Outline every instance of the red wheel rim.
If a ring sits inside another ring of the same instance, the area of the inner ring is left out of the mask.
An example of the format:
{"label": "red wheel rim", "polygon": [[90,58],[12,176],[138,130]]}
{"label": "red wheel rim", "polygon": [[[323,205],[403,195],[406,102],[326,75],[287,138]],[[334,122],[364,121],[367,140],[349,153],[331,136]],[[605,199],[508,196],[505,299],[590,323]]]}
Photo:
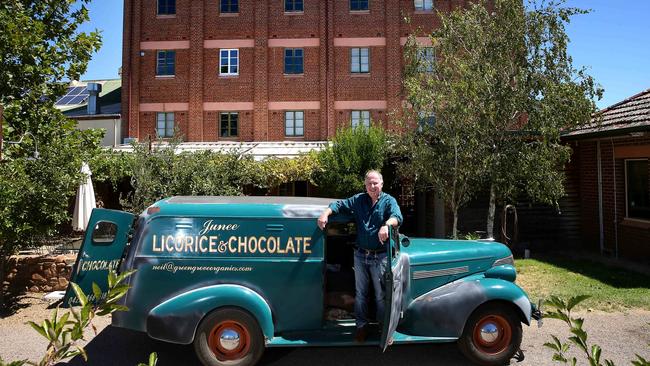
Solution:
{"label": "red wheel rim", "polygon": [[[250,334],[246,327],[237,321],[227,320],[229,321],[223,321],[215,325],[210,332],[208,338],[208,344],[210,349],[219,361],[237,360],[242,358],[249,352],[250,346]],[[233,334],[237,334],[238,340],[234,341]]]}
{"label": "red wheel rim", "polygon": [[504,317],[497,315],[488,315],[479,320],[473,330],[473,341],[478,350],[487,354],[497,354],[507,349],[511,342],[512,338],[512,330],[509,323]]}

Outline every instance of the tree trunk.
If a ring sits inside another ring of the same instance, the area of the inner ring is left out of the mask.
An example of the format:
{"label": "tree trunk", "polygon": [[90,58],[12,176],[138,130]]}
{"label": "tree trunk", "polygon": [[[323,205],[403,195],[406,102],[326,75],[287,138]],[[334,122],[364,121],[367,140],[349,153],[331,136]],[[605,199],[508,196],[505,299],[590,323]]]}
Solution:
{"label": "tree trunk", "polygon": [[494,183],[490,184],[490,194],[489,207],[487,221],[487,229],[486,227],[487,238],[494,238],[494,232],[493,234],[494,226],[495,210],[495,206],[496,197]]}
{"label": "tree trunk", "polygon": [[0,161],[2,161],[3,141],[3,105],[4,104],[0,103]]}
{"label": "tree trunk", "polygon": [[458,219],[458,209],[456,205],[455,204],[452,208],[453,214],[453,218],[452,235],[452,239],[456,240],[457,239],[458,239],[457,225]]}
{"label": "tree trunk", "polygon": [[[5,309],[5,293],[4,289],[5,273],[5,265],[6,261],[5,254],[4,250],[0,250],[0,314],[4,313]],[[2,245],[1,241],[0,243],[0,247]]]}

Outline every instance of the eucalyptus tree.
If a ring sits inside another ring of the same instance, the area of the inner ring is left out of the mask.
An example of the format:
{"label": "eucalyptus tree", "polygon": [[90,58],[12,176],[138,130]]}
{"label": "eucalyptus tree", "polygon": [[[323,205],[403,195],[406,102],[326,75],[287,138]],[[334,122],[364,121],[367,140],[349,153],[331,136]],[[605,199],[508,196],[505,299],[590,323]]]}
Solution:
{"label": "eucalyptus tree", "polygon": [[[588,11],[564,6],[564,0],[534,1],[524,5],[521,0],[474,1],[467,8],[440,14],[441,26],[430,35],[437,55],[433,72],[423,72],[421,47],[417,46],[414,36],[407,44],[404,90],[414,110],[428,110],[436,115],[437,124],[433,126],[431,133],[436,143],[445,145],[451,140],[440,138],[454,129],[469,142],[475,155],[470,164],[458,168],[465,174],[475,174],[482,184],[474,184],[467,192],[468,197],[482,189],[489,189],[490,197],[487,221],[487,234],[492,237],[496,203],[512,201],[524,195],[536,202],[556,205],[564,193],[562,166],[569,160],[569,148],[560,144],[560,131],[589,122],[595,107],[594,99],[602,96],[602,91],[584,69],[576,69],[568,52],[569,39],[565,29],[571,17]],[[433,187],[448,201],[449,197],[445,192],[451,185],[449,180],[438,178]],[[430,171],[431,175],[457,166],[453,159],[440,160],[441,166]],[[436,146],[428,144],[431,153],[451,146]]]}

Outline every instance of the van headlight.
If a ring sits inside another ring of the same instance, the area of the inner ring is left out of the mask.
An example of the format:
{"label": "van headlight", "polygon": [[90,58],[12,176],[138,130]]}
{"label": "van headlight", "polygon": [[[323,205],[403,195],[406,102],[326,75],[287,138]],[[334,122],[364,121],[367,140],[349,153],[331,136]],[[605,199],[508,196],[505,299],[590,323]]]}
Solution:
{"label": "van headlight", "polygon": [[512,254],[507,257],[496,260],[493,264],[492,267],[501,266],[499,265],[504,265],[508,264],[514,266],[514,259]]}

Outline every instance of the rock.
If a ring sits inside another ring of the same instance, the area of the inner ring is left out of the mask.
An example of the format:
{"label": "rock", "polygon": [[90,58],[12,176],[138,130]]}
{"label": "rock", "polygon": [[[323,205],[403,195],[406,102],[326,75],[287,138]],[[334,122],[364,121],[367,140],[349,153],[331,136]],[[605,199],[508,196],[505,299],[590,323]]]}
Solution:
{"label": "rock", "polygon": [[39,287],[35,286],[32,286],[28,288],[29,292],[40,292],[40,291]]}
{"label": "rock", "polygon": [[33,273],[30,280],[36,284],[42,284],[47,283],[47,281],[41,274],[37,273]]}
{"label": "rock", "polygon": [[52,287],[48,285],[43,285],[45,286],[41,286],[41,292],[48,292],[52,291]]}
{"label": "rock", "polygon": [[67,289],[69,282],[67,279],[63,278],[59,278],[58,281],[58,286],[59,290],[63,290]]}

